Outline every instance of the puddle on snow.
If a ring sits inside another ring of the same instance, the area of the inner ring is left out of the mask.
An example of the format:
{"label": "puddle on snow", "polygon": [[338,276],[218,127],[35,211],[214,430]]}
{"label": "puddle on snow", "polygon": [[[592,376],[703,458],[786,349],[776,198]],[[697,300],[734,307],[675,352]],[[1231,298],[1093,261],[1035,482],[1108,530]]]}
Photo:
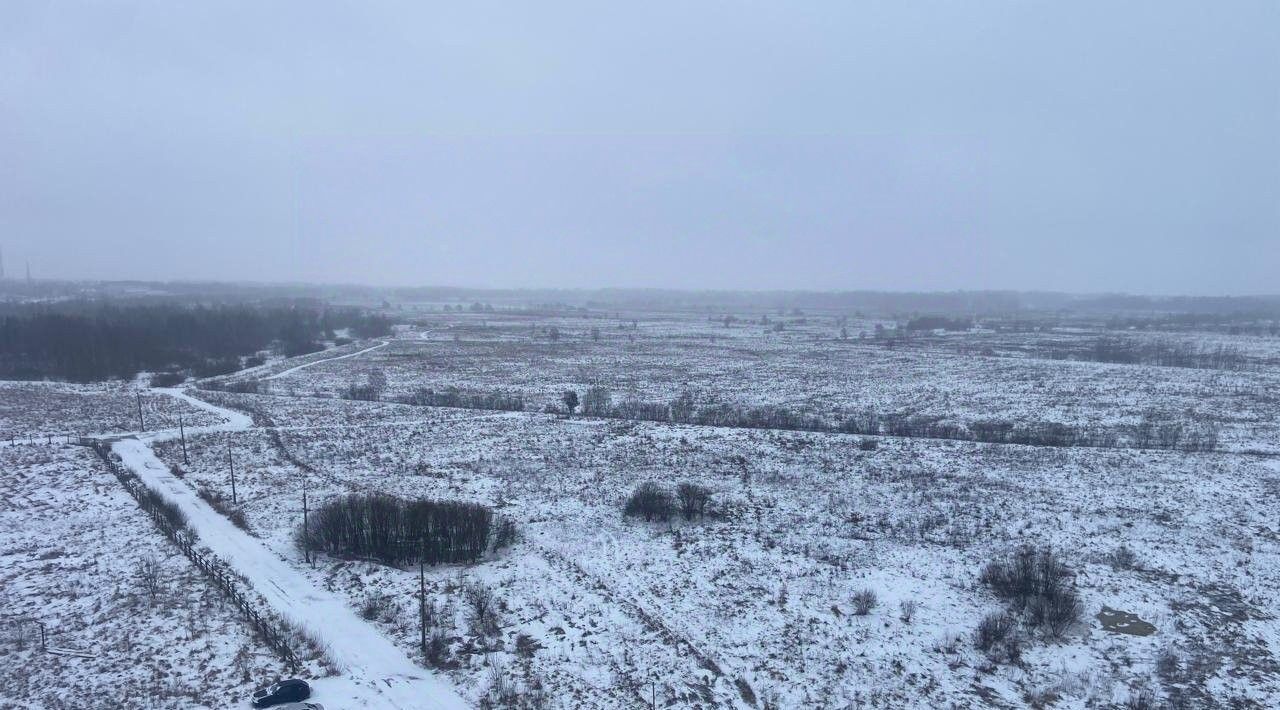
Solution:
{"label": "puddle on snow", "polygon": [[1150,623],[1142,620],[1137,615],[1104,606],[1096,616],[1104,630],[1115,633],[1119,633],[1136,636],[1148,636],[1155,633],[1156,627]]}

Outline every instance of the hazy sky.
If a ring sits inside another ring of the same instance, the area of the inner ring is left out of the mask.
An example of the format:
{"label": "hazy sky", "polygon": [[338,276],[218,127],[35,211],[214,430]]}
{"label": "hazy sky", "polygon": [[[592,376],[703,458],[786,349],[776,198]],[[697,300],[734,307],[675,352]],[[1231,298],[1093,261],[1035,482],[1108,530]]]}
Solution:
{"label": "hazy sky", "polygon": [[449,2],[92,2],[0,1],[0,241],[11,277],[28,258],[37,277],[289,280],[419,285],[873,289],[1000,288],[1209,294],[1280,293],[1280,2],[910,2]]}

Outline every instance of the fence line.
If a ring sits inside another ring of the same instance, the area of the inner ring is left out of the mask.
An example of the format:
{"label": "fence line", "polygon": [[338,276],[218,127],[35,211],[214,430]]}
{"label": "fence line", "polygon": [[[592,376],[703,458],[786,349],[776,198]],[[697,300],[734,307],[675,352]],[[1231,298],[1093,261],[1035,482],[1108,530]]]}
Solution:
{"label": "fence line", "polygon": [[140,479],[120,467],[111,457],[109,448],[101,441],[94,441],[91,446],[120,482],[166,537],[176,544],[186,557],[211,580],[217,585],[250,622],[269,647],[279,655],[293,671],[301,665],[289,641],[289,634],[279,626],[277,621],[260,613],[241,589],[237,579],[229,570],[224,562],[215,556],[200,552],[195,546],[196,536],[188,527],[175,525],[162,511],[155,498],[145,494],[149,490]]}

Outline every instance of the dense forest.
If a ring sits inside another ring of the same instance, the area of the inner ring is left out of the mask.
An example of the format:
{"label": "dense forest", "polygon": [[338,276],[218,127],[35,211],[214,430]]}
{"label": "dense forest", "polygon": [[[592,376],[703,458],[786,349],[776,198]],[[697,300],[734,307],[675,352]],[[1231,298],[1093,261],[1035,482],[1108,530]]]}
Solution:
{"label": "dense forest", "polygon": [[353,308],[334,308],[317,304],[245,305],[124,304],[104,302],[72,301],[53,303],[0,305],[0,379],[50,379],[83,382],[132,377],[142,371],[171,371],[202,377],[224,374],[241,368],[244,358],[270,348],[292,357],[321,349],[321,340],[334,338],[334,332],[347,328],[354,337],[374,337],[390,333],[390,320]]}

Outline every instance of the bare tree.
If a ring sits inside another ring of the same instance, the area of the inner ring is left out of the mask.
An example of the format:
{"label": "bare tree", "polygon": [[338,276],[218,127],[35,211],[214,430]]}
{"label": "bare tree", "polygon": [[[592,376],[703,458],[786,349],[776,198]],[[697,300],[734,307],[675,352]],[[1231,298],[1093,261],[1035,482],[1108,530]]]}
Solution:
{"label": "bare tree", "polygon": [[163,567],[158,557],[152,554],[139,560],[136,570],[139,584],[150,600],[154,601],[158,597],[163,585],[162,575]]}
{"label": "bare tree", "polygon": [[466,585],[463,590],[465,601],[470,612],[473,629],[478,633],[486,635],[496,633],[499,627],[497,601],[492,589],[482,582],[476,581]]}
{"label": "bare tree", "polygon": [[574,411],[579,405],[579,399],[576,391],[568,390],[563,393],[562,400],[570,417],[573,415]]}
{"label": "bare tree", "polygon": [[710,490],[703,486],[687,482],[682,482],[677,487],[676,493],[679,500],[682,514],[686,520],[692,520],[695,516],[700,518],[705,516],[706,507],[710,499]]}
{"label": "bare tree", "polygon": [[601,385],[593,385],[586,390],[581,399],[581,407],[584,415],[591,415],[600,416],[609,414],[612,402],[610,389]]}

